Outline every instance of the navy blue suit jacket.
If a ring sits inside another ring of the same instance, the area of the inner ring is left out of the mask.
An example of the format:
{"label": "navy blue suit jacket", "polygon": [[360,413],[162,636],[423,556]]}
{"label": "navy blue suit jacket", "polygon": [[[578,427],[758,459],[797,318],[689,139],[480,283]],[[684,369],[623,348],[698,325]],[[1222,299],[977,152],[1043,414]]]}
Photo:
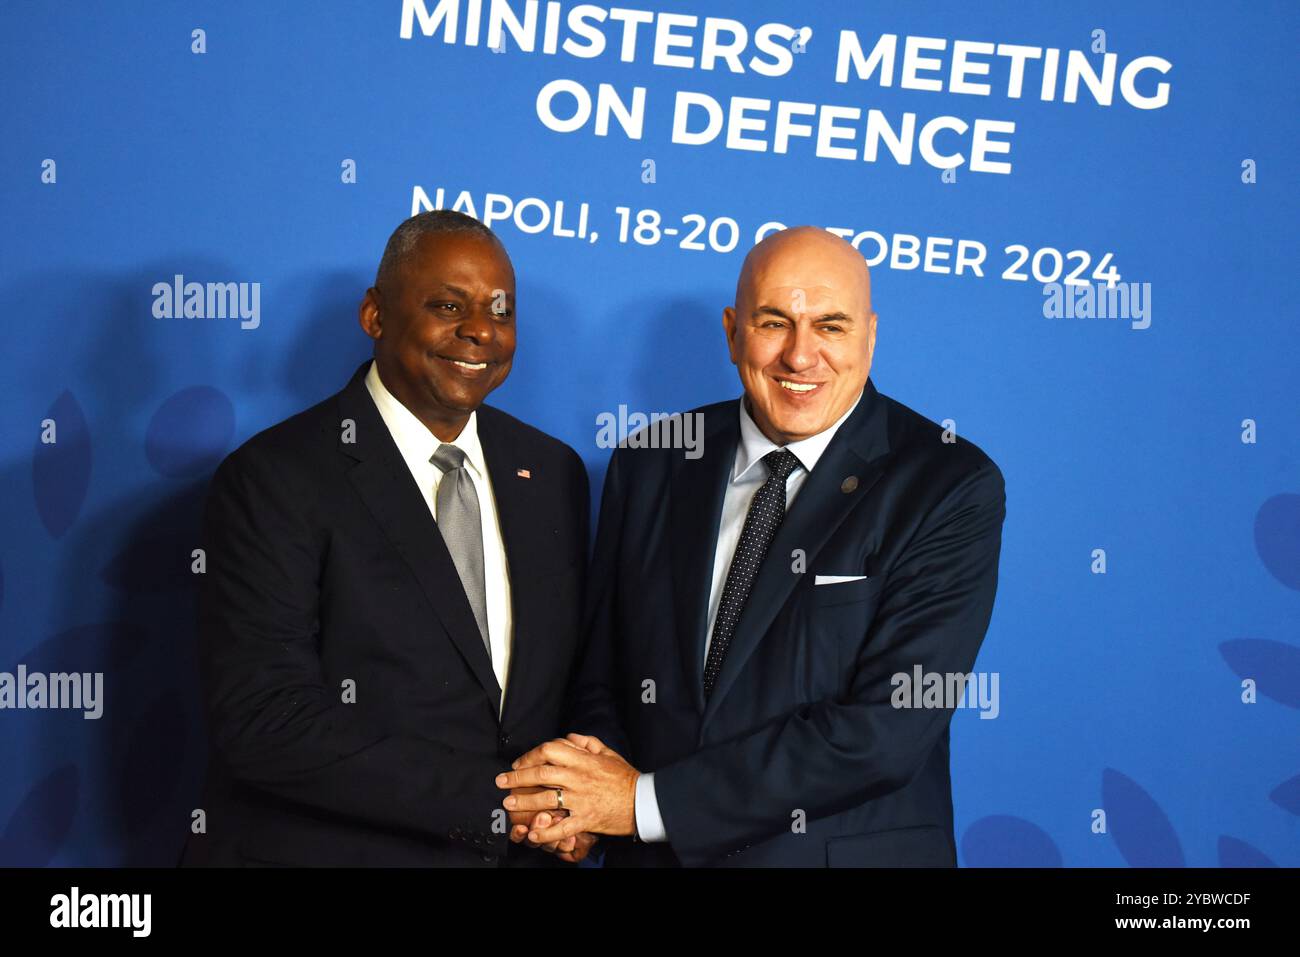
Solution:
{"label": "navy blue suit jacket", "polygon": [[[682,450],[620,447],[608,468],[590,582],[587,643],[575,690],[572,726],[602,738],[642,771],[653,771],[669,845],[606,841],[610,864],[841,866],[956,865],[949,763],[950,708],[902,709],[891,704],[898,672],[970,673],[993,608],[1005,499],[1001,471],[976,445],[956,436],[881,393],[868,381],[862,400],[838,431],[798,494],[760,569],[711,697],[705,702],[702,679],[709,591],[723,498],[739,440],[737,400],[704,407],[703,456],[689,460]],[[866,575],[860,581],[815,585],[816,575]]]}
{"label": "navy blue suit jacket", "polygon": [[[550,856],[510,844],[498,822],[503,797],[493,779],[524,751],[562,732],[560,718],[581,631],[589,506],[586,468],[568,446],[490,406],[479,407],[477,423],[506,549],[513,606],[513,648],[503,714],[498,712],[502,694],[459,576],[429,508],[365,386],[366,362],[341,393],[253,437],[224,461],[213,479],[203,526],[207,563],[200,596],[200,656],[212,751],[204,799],[208,833],[190,836],[182,863],[220,865],[494,865],[548,863]],[[356,700],[342,699],[346,681],[352,681]]]}

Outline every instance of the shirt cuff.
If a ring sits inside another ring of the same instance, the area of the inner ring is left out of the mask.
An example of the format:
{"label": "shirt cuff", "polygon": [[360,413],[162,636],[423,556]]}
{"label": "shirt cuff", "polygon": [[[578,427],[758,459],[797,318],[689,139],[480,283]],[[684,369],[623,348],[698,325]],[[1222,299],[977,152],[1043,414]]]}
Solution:
{"label": "shirt cuff", "polygon": [[638,838],[644,843],[663,842],[668,839],[657,801],[653,773],[641,773],[636,782],[634,811]]}

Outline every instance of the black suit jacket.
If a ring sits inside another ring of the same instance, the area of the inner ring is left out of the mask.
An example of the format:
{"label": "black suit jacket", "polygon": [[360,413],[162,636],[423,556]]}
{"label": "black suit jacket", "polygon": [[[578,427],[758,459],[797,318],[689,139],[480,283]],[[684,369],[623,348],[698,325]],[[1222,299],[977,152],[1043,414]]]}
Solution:
{"label": "black suit jacket", "polygon": [[368,361],[336,396],[252,438],[223,462],[213,478],[204,524],[207,567],[200,595],[201,666],[213,755],[204,801],[208,833],[190,837],[183,863],[341,865],[497,865],[508,855],[540,861],[547,855],[510,845],[496,812],[504,795],[493,778],[523,751],[562,732],[559,719],[579,635],[587,549],[588,485],[584,464],[568,446],[488,405],[479,408],[477,425],[503,533],[513,602],[513,646],[504,712],[499,718],[500,689],[456,569],[423,497],[364,384]]}
{"label": "black suit jacket", "polygon": [[[1004,505],[1003,479],[994,462],[962,437],[945,443],[942,428],[881,393],[868,381],[864,394],[802,486],[760,569],[710,699],[704,700],[702,677],[709,592],[723,499],[739,440],[737,401],[704,407],[703,456],[692,461],[679,450],[623,447],[613,453],[605,484],[590,587],[592,613],[571,723],[602,738],[642,771],[652,771],[670,845],[607,841],[609,863],[712,865],[956,865],[948,751],[951,708],[907,710],[891,706],[895,673],[970,673],[990,618],[995,593]],[[857,582],[815,585],[816,576],[869,576]]]}

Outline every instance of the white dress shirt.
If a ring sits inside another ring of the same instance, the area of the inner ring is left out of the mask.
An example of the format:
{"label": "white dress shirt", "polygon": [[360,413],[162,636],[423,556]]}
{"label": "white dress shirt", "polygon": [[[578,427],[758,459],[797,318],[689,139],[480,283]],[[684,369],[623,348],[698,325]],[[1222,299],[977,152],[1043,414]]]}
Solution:
{"label": "white dress shirt", "polygon": [[[479,439],[475,411],[452,444],[465,452],[465,462],[478,498],[482,531],[486,611],[493,670],[502,692],[500,704],[504,705],[513,631],[510,586],[506,554],[490,480]],[[373,361],[364,382],[436,522],[437,517],[436,492],[443,473],[431,463],[432,456],[443,443],[408,409],[388,391],[380,378],[376,365]]]}
{"label": "white dress shirt", "polygon": [[[706,659],[725,581],[753,496],[768,479],[766,466],[761,461],[765,455],[781,448],[762,433],[751,417],[743,397],[739,403],[740,438],[730,479],[725,492],[714,557],[705,641],[701,651],[702,660]],[[800,464],[786,480],[786,507],[788,511],[802,486],[841,426],[857,407],[862,397],[861,392],[852,406],[828,429],[809,437],[783,446],[796,456]],[[638,837],[644,842],[665,841],[667,837],[654,790],[653,773],[640,774],[636,783],[635,814]]]}

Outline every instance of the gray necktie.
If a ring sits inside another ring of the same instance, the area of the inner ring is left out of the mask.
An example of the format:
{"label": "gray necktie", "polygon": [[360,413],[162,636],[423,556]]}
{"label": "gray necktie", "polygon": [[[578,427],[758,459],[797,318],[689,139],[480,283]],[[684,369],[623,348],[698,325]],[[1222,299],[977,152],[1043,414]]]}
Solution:
{"label": "gray necktie", "polygon": [[436,494],[436,521],[456,567],[490,659],[491,649],[487,624],[483,540],[478,497],[471,477],[465,466],[465,452],[452,444],[445,443],[440,445],[431,458],[431,463],[443,473]]}

